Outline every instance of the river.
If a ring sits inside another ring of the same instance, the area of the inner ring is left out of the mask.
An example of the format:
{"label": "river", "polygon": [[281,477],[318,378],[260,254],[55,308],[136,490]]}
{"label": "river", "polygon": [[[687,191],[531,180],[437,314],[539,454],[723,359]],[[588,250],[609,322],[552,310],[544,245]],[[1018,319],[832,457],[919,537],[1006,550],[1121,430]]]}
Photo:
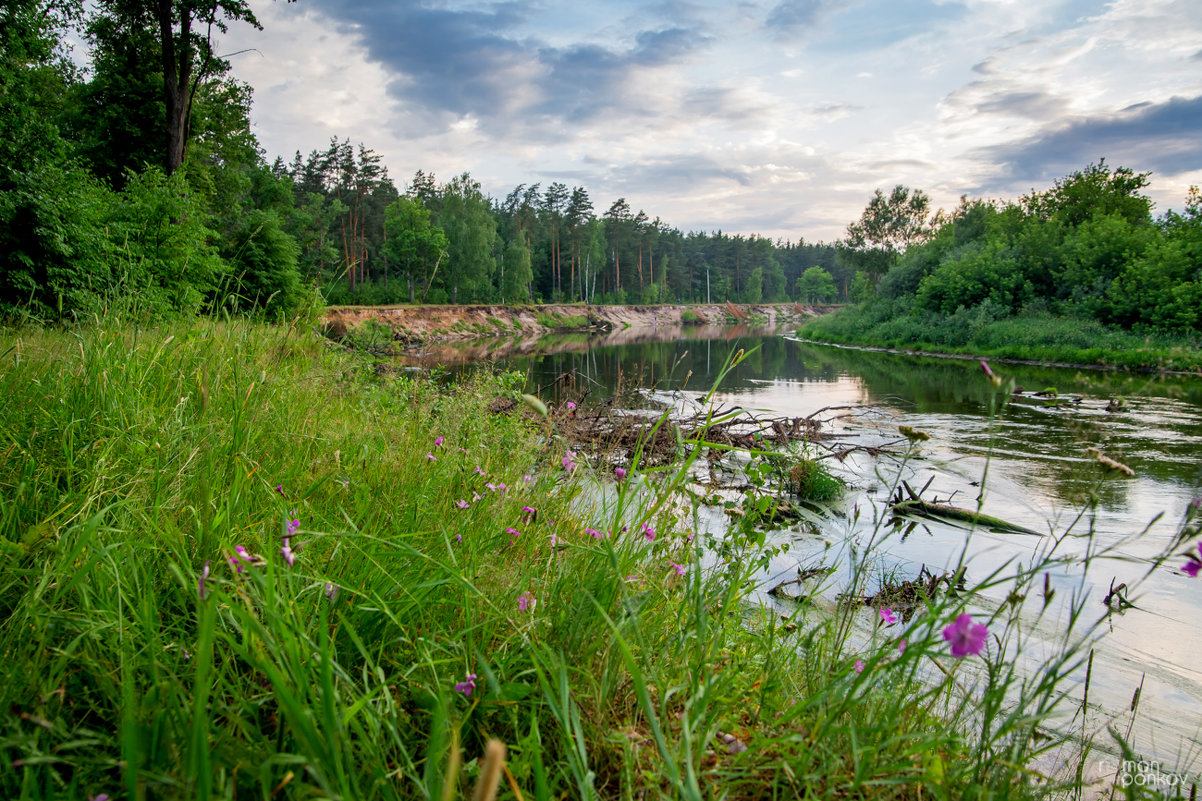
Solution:
{"label": "river", "polygon": [[[807,416],[827,407],[861,405],[873,411],[833,421],[830,430],[842,444],[899,448],[898,424],[930,434],[900,474],[915,489],[930,482],[924,496],[984,512],[1040,534],[1002,534],[925,520],[874,542],[874,567],[882,573],[912,578],[923,565],[935,570],[955,563],[967,541],[970,579],[1011,562],[1029,560],[1055,542],[1066,562],[1048,571],[1049,586],[1065,601],[1084,592],[1083,625],[1098,621],[1085,733],[1095,738],[1098,770],[1114,765],[1118,755],[1107,726],[1129,734],[1133,749],[1146,758],[1197,775],[1202,765],[1202,577],[1190,578],[1180,569],[1185,560],[1176,556],[1157,566],[1152,560],[1162,552],[1181,553],[1198,542],[1174,543],[1189,505],[1202,496],[1202,379],[997,364],[993,369],[1020,389],[993,414],[1000,397],[976,361],[887,354],[809,344],[763,328],[630,329],[600,338],[577,335],[532,342],[493,341],[447,346],[410,359],[426,365],[486,362],[528,372],[527,388],[554,404],[565,391],[590,403],[642,389],[699,399],[711,386],[730,354],[741,347],[751,354],[726,377],[715,396],[720,404],[756,410],[766,416]],[[831,466],[853,489],[829,514],[775,534],[790,541],[790,552],[773,563],[764,585],[872,536],[873,520],[883,519],[900,462],[859,452]],[[1059,635],[1055,618],[1035,622],[1027,660],[1053,646]],[[1111,586],[1136,587],[1129,599],[1135,607],[1112,610],[1102,602]],[[1084,669],[1063,681],[1069,711],[1080,706]],[[1102,471],[1090,447],[1134,469],[1134,477]],[[995,610],[1005,597],[981,597],[981,608]],[[1131,695],[1143,683],[1139,706],[1132,722]]]}

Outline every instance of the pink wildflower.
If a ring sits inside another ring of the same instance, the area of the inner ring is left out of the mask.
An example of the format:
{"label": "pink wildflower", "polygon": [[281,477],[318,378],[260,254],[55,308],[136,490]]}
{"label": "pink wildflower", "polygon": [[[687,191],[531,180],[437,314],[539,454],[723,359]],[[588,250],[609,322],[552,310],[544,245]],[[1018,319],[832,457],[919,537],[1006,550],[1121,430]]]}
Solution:
{"label": "pink wildflower", "polygon": [[642,533],[645,539],[649,542],[654,540],[656,536],[656,533],[650,525],[644,522],[642,525]]}
{"label": "pink wildflower", "polygon": [[678,576],[684,576],[687,571],[685,565],[669,561],[668,564],[672,566]]}
{"label": "pink wildflower", "polygon": [[584,533],[591,535],[595,539],[601,539],[603,535],[602,535],[600,531],[592,528],[586,528]]}
{"label": "pink wildflower", "polygon": [[477,674],[471,673],[473,674],[468,674],[466,680],[463,682],[457,683],[454,687],[455,691],[460,692],[466,697],[470,696],[476,688],[476,682]]}
{"label": "pink wildflower", "polygon": [[200,599],[203,600],[206,596],[207,592],[205,583],[210,573],[210,562],[206,561],[201,572],[198,583],[198,594]]}
{"label": "pink wildflower", "polygon": [[943,636],[951,645],[951,656],[958,658],[979,654],[983,649],[988,636],[988,631],[985,625],[973,624],[970,614],[964,613],[956,618],[955,622],[946,627],[943,631]]}
{"label": "pink wildflower", "polygon": [[571,401],[567,401],[565,405],[566,409],[570,412],[576,410],[577,404]]}
{"label": "pink wildflower", "polygon": [[460,499],[455,502],[455,506],[456,506],[462,509],[467,509],[471,505],[466,500]]}
{"label": "pink wildflower", "polygon": [[891,626],[897,623],[899,618],[890,608],[880,608],[880,617],[882,622],[887,626]]}
{"label": "pink wildflower", "polygon": [[528,590],[518,597],[518,605],[519,611],[533,611],[536,601],[533,595]]}
{"label": "pink wildflower", "polygon": [[[1192,577],[1197,577],[1202,569],[1202,559],[1190,552],[1187,556],[1187,563],[1181,569],[1188,575]],[[1200,556],[1202,554],[1202,541],[1197,545]]]}
{"label": "pink wildflower", "polygon": [[293,567],[295,560],[295,554],[290,545],[290,537],[284,537],[282,546],[280,550],[282,556],[289,567]]}
{"label": "pink wildflower", "polygon": [[441,435],[436,437],[433,444],[437,447],[441,447],[443,445],[444,439]]}
{"label": "pink wildflower", "polygon": [[854,665],[854,669],[857,674],[861,674],[865,667],[863,660],[856,660]]}
{"label": "pink wildflower", "polygon": [[229,557],[230,564],[235,568],[237,573],[241,574],[243,571],[243,565],[249,565],[252,561],[249,552],[242,546],[240,545],[235,547],[236,555]]}
{"label": "pink wildflower", "polygon": [[478,465],[476,465],[474,469],[475,473],[482,476],[485,475],[485,471]]}
{"label": "pink wildflower", "polygon": [[275,486],[275,491],[281,495],[281,496],[285,495],[284,489],[281,483]]}
{"label": "pink wildflower", "polygon": [[577,466],[576,462],[574,460],[574,454],[569,451],[568,454],[561,459],[561,463],[562,467],[565,471],[570,473],[574,471]]}
{"label": "pink wildflower", "polygon": [[427,452],[426,457],[428,459],[432,461],[437,461],[437,457],[434,456],[431,452]]}
{"label": "pink wildflower", "polygon": [[627,471],[621,467],[617,467],[614,472],[617,481],[623,481],[627,475]]}
{"label": "pink wildflower", "polygon": [[521,536],[521,532],[517,529],[513,527],[505,527],[504,533],[510,535],[510,544],[516,541],[517,538]]}

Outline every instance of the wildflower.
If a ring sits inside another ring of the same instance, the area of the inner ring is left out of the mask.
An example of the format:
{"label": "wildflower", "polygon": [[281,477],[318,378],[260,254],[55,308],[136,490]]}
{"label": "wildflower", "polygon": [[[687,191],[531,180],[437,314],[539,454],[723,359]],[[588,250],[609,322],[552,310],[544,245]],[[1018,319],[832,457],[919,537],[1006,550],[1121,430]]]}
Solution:
{"label": "wildflower", "polygon": [[474,469],[475,473],[482,476],[485,475],[485,471],[478,465],[476,465]]}
{"label": "wildflower", "polygon": [[617,467],[614,472],[617,481],[621,482],[627,475],[627,471],[621,467]]}
{"label": "wildflower", "polygon": [[854,669],[857,674],[861,674],[865,667],[863,660],[856,660],[854,665]]}
{"label": "wildflower", "polygon": [[907,638],[901,638],[898,643],[898,647],[899,655],[904,654],[907,646]]}
{"label": "wildflower", "polygon": [[528,506],[523,506],[521,511],[524,522],[533,522],[537,520],[537,510]]}
{"label": "wildflower", "polygon": [[462,509],[467,509],[470,505],[466,500],[460,499],[455,502],[456,506]]}
{"label": "wildflower", "polygon": [[[1197,577],[1202,569],[1202,558],[1191,553],[1187,554],[1188,562],[1181,568],[1185,573],[1192,577]],[[1202,541],[1198,545],[1199,556],[1202,556]]]}
{"label": "wildflower", "polygon": [[686,568],[683,564],[676,563],[669,560],[668,564],[673,567],[678,577],[679,576],[683,576],[687,573]]}
{"label": "wildflower", "polygon": [[970,615],[962,612],[955,621],[943,630],[943,636],[951,645],[951,656],[958,658],[979,654],[984,646],[989,633],[986,626],[973,623]]}
{"label": "wildflower", "polygon": [[586,528],[584,533],[591,535],[595,539],[601,539],[603,535],[602,535],[600,531],[592,528]]}
{"label": "wildflower", "polygon": [[439,435],[441,436],[436,437],[433,444],[437,447],[442,447],[444,440],[443,436]]}
{"label": "wildflower", "polygon": [[695,540],[695,533],[690,532],[684,536],[685,544],[693,544]]}
{"label": "wildflower", "polygon": [[205,583],[210,573],[210,562],[206,561],[201,572],[198,583],[198,594],[200,599],[203,600],[206,596],[207,592]]}
{"label": "wildflower", "polygon": [[470,696],[472,692],[476,689],[476,682],[477,674],[471,673],[473,674],[468,674],[466,680],[463,682],[457,683],[454,687],[455,691],[460,692],[466,697]]}
{"label": "wildflower", "polygon": [[284,537],[282,546],[280,550],[282,556],[289,567],[293,567],[295,560],[295,554],[290,547],[290,537]]}
{"label": "wildflower", "polygon": [[281,495],[281,496],[285,495],[285,493],[282,484],[278,484],[275,488],[275,491]]}
{"label": "wildflower", "polygon": [[550,546],[553,548],[557,546],[559,540],[556,534],[552,533],[550,536]]}
{"label": "wildflower", "polygon": [[887,626],[892,626],[898,622],[898,617],[890,608],[880,608],[880,617],[882,622]]}
{"label": "wildflower", "polygon": [[577,404],[571,401],[567,401],[565,405],[566,409],[570,412],[576,411]]}
{"label": "wildflower", "polygon": [[241,574],[243,571],[243,564],[249,565],[252,561],[252,557],[244,547],[240,545],[235,547],[236,556],[229,557],[230,564],[235,568],[237,573]]}
{"label": "wildflower", "polygon": [[107,793],[102,793],[95,796],[88,795],[88,801],[109,801],[110,797]]}
{"label": "wildflower", "polygon": [[337,585],[327,582],[324,587],[323,591],[325,595],[331,603],[335,601],[339,595],[340,589]]}
{"label": "wildflower", "polygon": [[645,539],[649,542],[654,541],[656,533],[650,525],[645,522],[642,525],[642,533]]}
{"label": "wildflower", "polygon": [[530,474],[525,474],[523,477],[523,482],[528,484],[532,482],[534,477]]}
{"label": "wildflower", "polygon": [[505,527],[504,533],[510,535],[510,544],[512,544],[517,538],[521,536],[521,532],[517,529],[513,527]]}
{"label": "wildflower", "polygon": [[477,492],[473,491],[472,500],[474,502],[478,501],[482,499],[482,496]]}
{"label": "wildflower", "polygon": [[466,449],[461,446],[457,448],[459,452],[466,455],[468,452]]}
{"label": "wildflower", "polygon": [[992,384],[996,387],[1001,385],[1001,378],[995,374],[985,360],[980,360],[980,366]]}
{"label": "wildflower", "polygon": [[532,594],[528,590],[518,597],[518,605],[519,611],[533,611],[536,600]]}
{"label": "wildflower", "polygon": [[456,534],[456,541],[460,543],[462,543],[462,535],[463,534],[460,533]]}
{"label": "wildflower", "polygon": [[578,466],[574,460],[574,454],[569,451],[568,454],[561,459],[561,465],[565,471],[571,473]]}
{"label": "wildflower", "polygon": [[300,522],[299,519],[294,519],[287,521],[286,528],[287,526],[287,535],[292,535],[296,533],[300,526]]}
{"label": "wildflower", "polygon": [[437,461],[437,457],[434,456],[431,452],[427,452],[426,457],[428,459],[432,461]]}

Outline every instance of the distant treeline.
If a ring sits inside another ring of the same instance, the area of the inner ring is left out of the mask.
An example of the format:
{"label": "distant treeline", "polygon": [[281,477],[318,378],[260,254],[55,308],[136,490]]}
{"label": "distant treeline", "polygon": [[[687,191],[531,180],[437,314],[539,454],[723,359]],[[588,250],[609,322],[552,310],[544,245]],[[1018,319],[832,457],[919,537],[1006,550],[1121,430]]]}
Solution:
{"label": "distant treeline", "polygon": [[[339,138],[305,156],[269,161],[250,130],[251,88],[229,77],[229,64],[213,53],[208,32],[233,23],[258,24],[244,0],[151,3],[130,0],[10,0],[0,13],[0,316],[48,319],[85,315],[121,305],[151,316],[222,309],[284,315],[322,298],[331,303],[537,302],[644,303],[868,300],[872,319],[969,313],[995,318],[1030,309],[1072,314],[1119,325],[1199,329],[1199,201],[1195,191],[1183,213],[1154,218],[1142,190],[1148,176],[1098,164],[1014,203],[966,200],[950,215],[932,214],[926,195],[901,187],[876,195],[840,243],[811,243],[714,232],[683,232],[618,198],[600,212],[584,186],[521,184],[502,198],[489,198],[467,172],[442,182],[422,170],[399,189],[372,149]],[[86,42],[91,66],[82,73],[63,52],[68,37]]]}
{"label": "distant treeline", "polygon": [[[836,246],[716,233],[680,232],[617,199],[599,215],[585,187],[521,185],[503,199],[488,198],[466,172],[444,183],[420,171],[401,192],[370,148],[340,139],[293,161],[268,161],[250,129],[251,88],[229,77],[229,64],[214,54],[206,32],[222,25],[257,22],[246,3],[234,0],[203,4],[102,0],[86,10],[81,0],[12,0],[0,14],[0,315],[48,319],[85,315],[123,304],[149,316],[225,308],[278,315],[310,303],[318,290],[332,303],[589,301],[599,303],[693,301],[832,300],[847,291],[853,274],[836,258]],[[91,67],[83,74],[65,55],[67,36],[87,42]]]}
{"label": "distant treeline", "polygon": [[[1198,369],[1198,342],[1202,331],[1202,195],[1191,187],[1182,210],[1153,217],[1150,201],[1143,192],[1149,175],[1100,161],[1013,202],[964,200],[951,215],[937,215],[911,227],[906,247],[885,247],[878,239],[857,251],[870,267],[859,304],[807,325],[806,335],[832,341],[899,347],[919,346],[1011,357]],[[907,216],[878,194],[876,206],[870,205],[860,222],[849,226],[849,236],[888,229],[884,223]]]}

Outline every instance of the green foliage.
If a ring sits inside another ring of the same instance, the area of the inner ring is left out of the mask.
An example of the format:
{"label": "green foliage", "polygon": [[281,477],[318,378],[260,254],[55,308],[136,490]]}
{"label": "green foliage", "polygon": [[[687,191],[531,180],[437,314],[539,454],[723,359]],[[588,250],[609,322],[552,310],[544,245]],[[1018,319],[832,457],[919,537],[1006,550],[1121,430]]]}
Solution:
{"label": "green foliage", "polygon": [[122,291],[135,294],[142,309],[147,313],[181,312],[194,313],[199,311],[205,298],[217,289],[219,279],[226,269],[211,241],[216,236],[206,225],[200,198],[191,191],[182,172],[167,177],[162,170],[152,168],[131,176],[108,217],[108,232],[115,250],[117,277]]}
{"label": "green foliage", "polygon": [[838,293],[833,277],[823,268],[815,266],[807,269],[797,280],[796,289],[799,299],[806,302],[828,302],[834,299]]}
{"label": "green foliage", "polygon": [[271,319],[294,312],[302,301],[303,294],[297,264],[298,247],[294,239],[283,231],[278,218],[274,213],[256,209],[244,214],[229,240],[228,246],[234,249],[225,255],[230,271],[231,282],[228,288],[235,306],[243,310],[260,310]]}

